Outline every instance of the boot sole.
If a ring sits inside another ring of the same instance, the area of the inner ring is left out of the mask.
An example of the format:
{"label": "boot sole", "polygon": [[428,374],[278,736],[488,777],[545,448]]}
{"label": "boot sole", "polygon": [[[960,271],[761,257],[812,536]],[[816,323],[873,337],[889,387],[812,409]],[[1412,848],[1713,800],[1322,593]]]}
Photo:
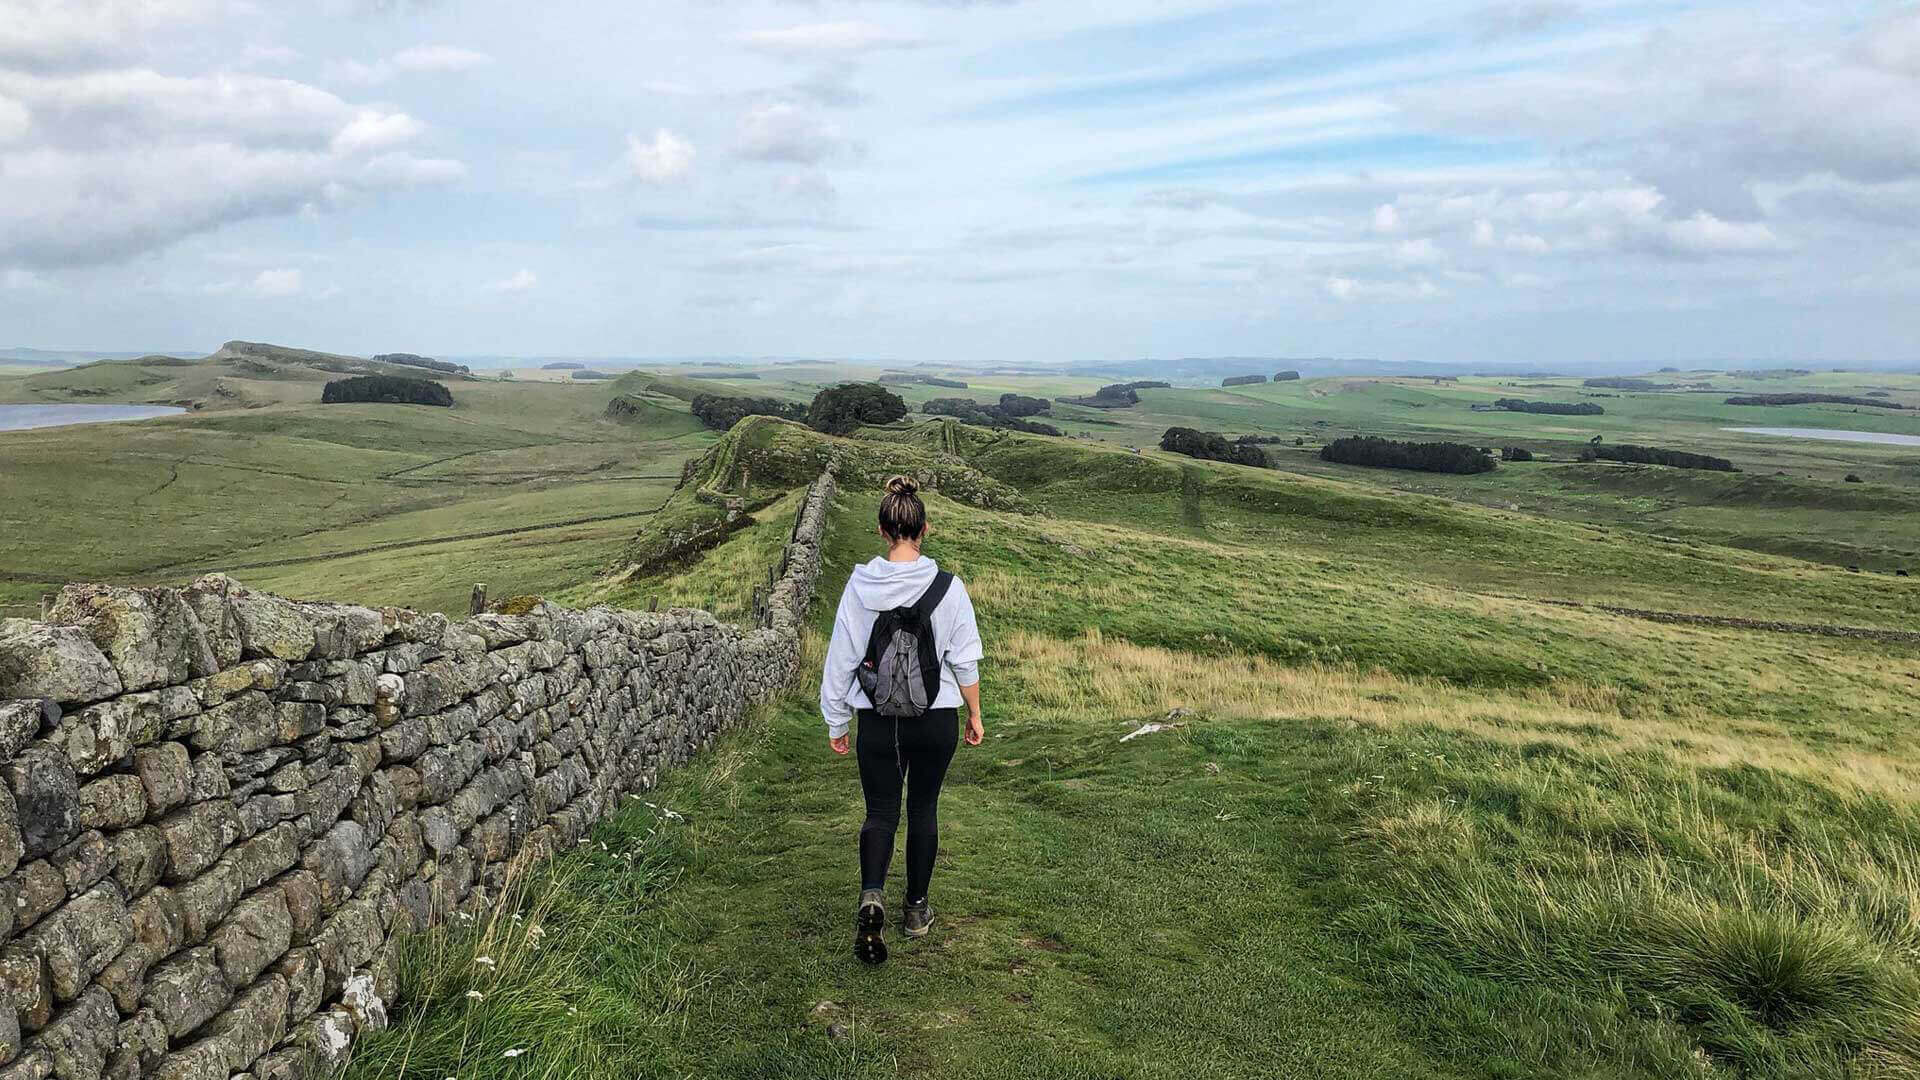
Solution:
{"label": "boot sole", "polygon": [[857,928],[854,943],[854,956],[867,966],[878,966],[887,960],[888,951],[882,935],[885,923],[884,910],[878,907],[869,906],[861,908],[857,917]]}

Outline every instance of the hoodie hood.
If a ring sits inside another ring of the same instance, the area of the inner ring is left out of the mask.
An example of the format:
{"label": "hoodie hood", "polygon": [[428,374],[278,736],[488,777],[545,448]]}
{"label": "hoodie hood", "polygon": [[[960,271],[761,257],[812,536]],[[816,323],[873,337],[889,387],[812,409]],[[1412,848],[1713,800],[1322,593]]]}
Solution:
{"label": "hoodie hood", "polygon": [[932,583],[938,571],[936,560],[923,556],[911,563],[890,562],[883,557],[876,556],[870,561],[855,568],[850,580],[850,587],[862,607],[872,611],[885,611],[914,604]]}

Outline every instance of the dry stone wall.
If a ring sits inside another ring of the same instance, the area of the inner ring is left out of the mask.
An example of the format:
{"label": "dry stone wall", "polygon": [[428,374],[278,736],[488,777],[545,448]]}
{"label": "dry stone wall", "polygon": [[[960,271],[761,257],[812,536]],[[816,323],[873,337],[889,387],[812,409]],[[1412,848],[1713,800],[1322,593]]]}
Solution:
{"label": "dry stone wall", "polygon": [[657,614],[543,605],[523,616],[485,615],[461,622],[404,610],[286,601],[214,574],[180,590],[68,586],[43,622],[0,623],[0,1078],[303,1078],[340,1064],[358,1031],[384,1025],[395,936],[489,904],[518,860],[540,859],[572,844],[621,799],[692,756],[794,676],[833,478],[828,472],[810,487],[756,627],[743,629],[690,609]]}

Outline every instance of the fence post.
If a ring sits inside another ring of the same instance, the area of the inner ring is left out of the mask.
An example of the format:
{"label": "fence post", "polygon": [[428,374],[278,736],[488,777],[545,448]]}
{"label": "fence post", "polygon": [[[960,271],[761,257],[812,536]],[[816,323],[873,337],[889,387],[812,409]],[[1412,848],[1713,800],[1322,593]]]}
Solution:
{"label": "fence post", "polygon": [[648,612],[652,613],[657,612],[659,607],[659,596],[655,595],[649,598]]}
{"label": "fence post", "polygon": [[470,602],[470,614],[476,616],[485,612],[487,608],[487,585],[483,583],[476,583],[473,587]]}

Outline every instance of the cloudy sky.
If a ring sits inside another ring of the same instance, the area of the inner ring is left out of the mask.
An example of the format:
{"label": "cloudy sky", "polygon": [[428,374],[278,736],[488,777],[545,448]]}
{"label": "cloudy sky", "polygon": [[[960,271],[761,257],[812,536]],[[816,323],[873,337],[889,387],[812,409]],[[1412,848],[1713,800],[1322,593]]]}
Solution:
{"label": "cloudy sky", "polygon": [[773,354],[1033,363],[1177,355],[1336,355],[1436,361],[1661,361],[1714,357],[1920,362],[1920,4],[1844,0],[1717,3],[1592,0],[1362,0],[1228,4],[1212,0],[582,0],[541,6],[474,0],[0,0],[0,346],[205,349],[238,337],[352,352],[620,355]]}

